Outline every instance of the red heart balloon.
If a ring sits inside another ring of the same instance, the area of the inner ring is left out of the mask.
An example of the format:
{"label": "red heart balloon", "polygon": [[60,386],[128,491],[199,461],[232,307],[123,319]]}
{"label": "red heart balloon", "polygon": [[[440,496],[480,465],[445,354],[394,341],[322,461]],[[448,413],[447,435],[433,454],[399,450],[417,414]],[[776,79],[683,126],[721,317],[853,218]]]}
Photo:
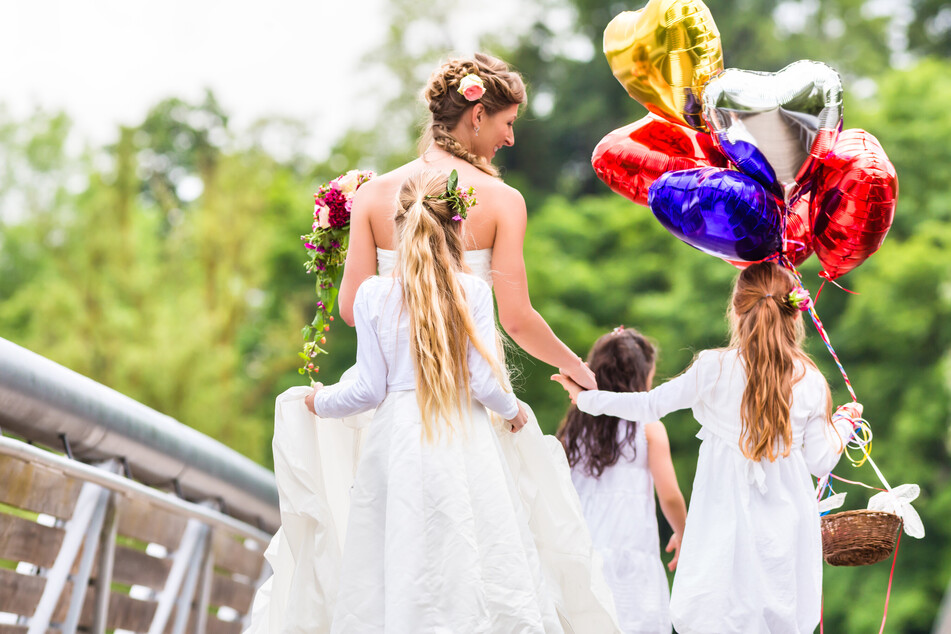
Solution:
{"label": "red heart balloon", "polygon": [[648,115],[640,120],[611,132],[600,141],[592,154],[592,164],[599,178],[613,190],[639,204],[647,206],[649,186],[665,172],[711,166],[728,167],[727,160],[714,145],[710,135]]}
{"label": "red heart balloon", "polygon": [[811,195],[807,193],[801,196],[792,206],[787,213],[785,220],[783,251],[785,256],[793,265],[797,267],[810,257],[814,250],[812,230],[810,221]]}
{"label": "red heart balloon", "polygon": [[[812,231],[810,221],[810,196],[808,192],[798,198],[786,214],[784,222],[785,226],[783,238],[783,254],[793,265],[797,267],[810,257],[813,251]],[[727,259],[725,260],[741,270],[753,263],[748,261],[738,261]]]}
{"label": "red heart balloon", "polygon": [[830,154],[823,158],[813,194],[811,216],[815,251],[824,269],[820,276],[832,280],[854,269],[880,248],[893,221],[898,192],[898,181],[895,169],[875,137],[862,129],[849,129],[841,133]]}

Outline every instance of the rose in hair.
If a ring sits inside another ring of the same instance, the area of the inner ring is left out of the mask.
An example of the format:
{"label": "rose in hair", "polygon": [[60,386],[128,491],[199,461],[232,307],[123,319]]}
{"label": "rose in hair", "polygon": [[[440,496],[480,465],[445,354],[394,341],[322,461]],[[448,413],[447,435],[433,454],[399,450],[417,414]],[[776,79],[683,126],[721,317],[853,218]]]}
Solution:
{"label": "rose in hair", "polygon": [[481,98],[485,92],[485,86],[483,80],[478,75],[470,73],[462,78],[459,85],[458,92],[464,96],[467,101],[475,101]]}

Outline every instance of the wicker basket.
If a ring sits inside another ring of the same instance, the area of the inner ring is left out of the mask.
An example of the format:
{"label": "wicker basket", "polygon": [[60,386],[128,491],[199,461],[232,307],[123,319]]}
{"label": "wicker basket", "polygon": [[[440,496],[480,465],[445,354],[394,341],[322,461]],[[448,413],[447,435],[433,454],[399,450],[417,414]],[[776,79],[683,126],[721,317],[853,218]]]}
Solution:
{"label": "wicker basket", "polygon": [[824,560],[829,564],[835,566],[856,566],[873,564],[883,560],[890,556],[895,546],[897,535],[902,525],[902,519],[896,514],[878,511],[862,510],[854,510],[829,515],[821,517],[821,528]]}

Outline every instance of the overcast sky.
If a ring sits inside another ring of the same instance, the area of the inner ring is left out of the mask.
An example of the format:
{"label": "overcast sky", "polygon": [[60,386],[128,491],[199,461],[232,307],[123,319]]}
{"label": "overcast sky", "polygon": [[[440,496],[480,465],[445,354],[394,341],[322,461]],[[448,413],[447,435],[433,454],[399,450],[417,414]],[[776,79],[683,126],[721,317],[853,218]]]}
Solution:
{"label": "overcast sky", "polygon": [[[288,115],[305,121],[317,143],[326,143],[352,122],[356,110],[351,98],[361,91],[361,57],[384,35],[385,22],[379,15],[386,0],[254,0],[164,0],[157,2],[129,0],[0,0],[0,99],[19,117],[37,106],[69,112],[81,138],[97,145],[115,140],[117,124],[137,125],[150,107],[170,95],[196,101],[210,86],[238,129],[263,115]],[[493,21],[510,19],[515,2],[503,0],[476,3],[485,28],[494,28]],[[464,53],[475,47],[474,35],[458,39]]]}

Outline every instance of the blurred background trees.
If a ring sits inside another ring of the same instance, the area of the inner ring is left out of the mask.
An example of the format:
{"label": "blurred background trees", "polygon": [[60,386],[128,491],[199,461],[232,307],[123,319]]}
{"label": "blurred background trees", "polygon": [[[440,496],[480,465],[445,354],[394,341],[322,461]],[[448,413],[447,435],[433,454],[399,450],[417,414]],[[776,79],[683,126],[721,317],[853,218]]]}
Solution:
{"label": "blurred background trees", "polygon": [[[264,464],[269,464],[273,397],[303,379],[296,373],[300,328],[312,313],[314,297],[299,237],[310,223],[310,196],[317,185],[350,168],[385,170],[412,157],[423,109],[417,98],[430,71],[452,46],[454,0],[426,3],[400,0],[387,4],[388,35],[366,61],[366,73],[395,85],[379,117],[343,132],[325,161],[315,161],[301,150],[302,123],[276,117],[236,131],[212,93],[192,104],[173,97],[155,105],[137,126],[117,130],[115,146],[69,150],[69,113],[39,111],[17,121],[0,105],[0,335],[104,383],[227,443]],[[819,59],[840,69],[847,93],[846,127],[863,127],[878,137],[898,170],[901,187],[895,223],[882,249],[840,283],[860,294],[851,296],[827,284],[817,306],[876,432],[874,456],[893,484],[916,481],[923,489],[917,504],[929,533],[924,541],[902,541],[889,613],[889,631],[929,633],[951,573],[951,406],[951,107],[951,9],[931,0],[890,3],[861,0],[709,0],[728,66],[772,72],[799,58]],[[639,328],[661,346],[658,380],[678,374],[698,350],[726,342],[725,309],[735,269],[672,238],[648,211],[608,191],[590,169],[590,152],[604,134],[645,114],[613,78],[600,52],[601,32],[617,12],[640,7],[597,0],[548,0],[524,5],[528,26],[485,34],[484,47],[524,72],[531,99],[516,129],[516,145],[499,153],[506,180],[523,191],[530,206],[525,252],[534,303],[559,335],[582,355],[599,335],[619,324]],[[880,619],[889,568],[881,564],[867,569],[825,568],[825,624],[833,632],[871,632]],[[549,433],[555,429],[567,405],[561,390],[547,380],[551,369],[517,354],[518,389]],[[697,454],[696,424],[682,412],[666,419],[682,484],[688,496]],[[353,361],[353,332],[341,324],[331,332],[330,357],[321,357],[322,377],[331,382]],[[818,338],[810,335],[810,349],[830,381],[837,403],[848,399],[841,377]],[[853,469],[844,459],[836,472],[874,485],[870,468]],[[803,267],[807,286],[819,290],[815,258]],[[865,491],[852,486],[847,508],[864,508]]]}

